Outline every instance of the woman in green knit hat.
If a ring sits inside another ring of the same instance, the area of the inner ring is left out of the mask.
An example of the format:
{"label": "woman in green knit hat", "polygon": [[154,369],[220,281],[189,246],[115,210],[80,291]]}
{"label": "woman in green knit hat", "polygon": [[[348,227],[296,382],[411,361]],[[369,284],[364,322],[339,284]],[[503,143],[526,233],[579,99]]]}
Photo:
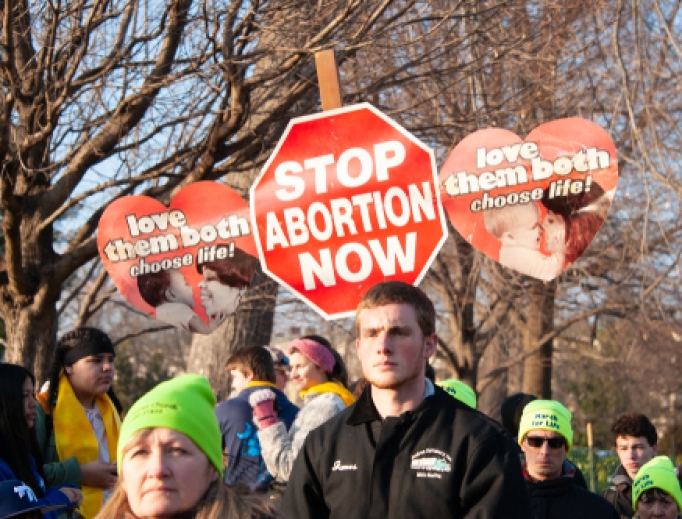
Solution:
{"label": "woman in green knit hat", "polygon": [[216,401],[207,379],[199,375],[187,374],[162,383],[143,396],[131,407],[121,428],[117,452],[119,481],[111,498],[96,519],[147,518],[246,519],[272,517],[270,511],[249,497],[240,496],[224,484],[223,478],[221,434],[214,412]]}
{"label": "woman in green knit hat", "polygon": [[633,509],[637,512],[633,519],[675,519],[682,518],[682,490],[671,460],[665,456],[656,456],[640,468],[632,486]]}

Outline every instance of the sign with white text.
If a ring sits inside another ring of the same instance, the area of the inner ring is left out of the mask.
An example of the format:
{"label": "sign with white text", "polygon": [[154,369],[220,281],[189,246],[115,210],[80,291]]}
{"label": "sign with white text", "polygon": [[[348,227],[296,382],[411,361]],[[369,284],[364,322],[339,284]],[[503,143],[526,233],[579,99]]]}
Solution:
{"label": "sign with white text", "polygon": [[511,131],[495,128],[480,130],[466,137],[453,150],[440,171],[441,200],[452,224],[471,245],[501,264],[523,274],[547,281],[554,279],[573,263],[591,243],[606,218],[618,182],[618,164],[615,146],[606,131],[594,122],[577,118],[568,118],[545,123],[534,130],[523,140]]}
{"label": "sign with white text", "polygon": [[120,292],[132,305],[159,320],[196,333],[209,334],[236,311],[244,292],[251,282],[258,264],[247,205],[240,195],[223,184],[205,181],[192,184],[181,190],[167,207],[156,200],[145,196],[127,196],[114,201],[104,212],[98,226],[98,247],[104,266]]}
{"label": "sign with white text", "polygon": [[447,236],[446,224],[439,199],[435,160],[432,151],[401,127],[369,104],[363,103],[292,120],[251,190],[251,212],[256,244],[264,271],[293,292],[327,319],[352,315],[365,292],[376,283],[387,280],[396,280],[418,284]]}

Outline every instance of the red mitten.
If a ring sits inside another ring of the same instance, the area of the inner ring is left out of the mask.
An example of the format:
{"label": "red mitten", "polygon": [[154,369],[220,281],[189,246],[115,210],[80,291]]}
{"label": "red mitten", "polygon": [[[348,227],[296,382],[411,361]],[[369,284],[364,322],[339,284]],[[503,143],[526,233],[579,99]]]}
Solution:
{"label": "red mitten", "polygon": [[274,408],[274,403],[276,399],[276,395],[271,389],[262,389],[253,392],[249,397],[249,402],[253,408],[253,412],[254,420],[260,429],[264,429],[277,423],[277,414]]}

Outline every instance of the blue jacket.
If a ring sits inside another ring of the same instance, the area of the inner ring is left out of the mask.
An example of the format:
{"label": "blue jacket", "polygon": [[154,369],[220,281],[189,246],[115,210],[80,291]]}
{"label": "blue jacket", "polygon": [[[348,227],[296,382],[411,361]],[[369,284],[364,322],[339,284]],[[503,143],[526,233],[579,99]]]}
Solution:
{"label": "blue jacket", "polygon": [[[227,461],[224,479],[226,484],[231,485],[239,483],[246,485],[251,491],[266,492],[273,478],[268,472],[261,454],[261,448],[258,438],[258,430],[253,420],[253,412],[248,400],[251,393],[266,386],[252,386],[243,390],[235,397],[220,403],[215,410],[222,436],[224,465]],[[270,388],[277,394],[278,417],[289,429],[296,416],[298,409],[281,391],[275,388]]]}
{"label": "blue jacket", "polygon": [[[63,508],[42,515],[44,519],[57,519],[60,513],[64,512],[71,504],[66,495],[59,491],[58,487],[52,487],[46,488],[44,483],[37,471],[34,459],[31,456],[31,464],[35,479],[37,480],[45,496],[37,499],[40,507],[47,506],[51,506],[63,504]],[[0,459],[0,481],[14,480],[18,479],[9,466],[1,457]],[[72,485],[62,485],[65,486],[74,486]]]}

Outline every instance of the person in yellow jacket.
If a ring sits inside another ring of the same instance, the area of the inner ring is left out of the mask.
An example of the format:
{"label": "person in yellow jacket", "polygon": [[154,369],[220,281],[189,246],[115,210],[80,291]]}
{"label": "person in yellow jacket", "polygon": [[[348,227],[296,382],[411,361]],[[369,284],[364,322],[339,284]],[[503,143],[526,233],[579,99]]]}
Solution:
{"label": "person in yellow jacket", "polygon": [[291,369],[291,380],[300,392],[303,404],[289,430],[278,418],[274,407],[275,393],[267,388],[253,392],[249,398],[259,430],[258,436],[261,447],[261,454],[270,473],[277,481],[284,482],[288,480],[295,459],[308,433],[351,405],[355,400],[347,388],[347,372],[342,359],[327,339],[316,335],[310,335],[291,341],[288,352]]}
{"label": "person in yellow jacket", "polygon": [[82,327],[67,333],[59,339],[50,371],[49,390],[38,395],[39,406],[37,410],[36,429],[39,444],[42,454],[47,484],[53,486],[69,483],[82,487],[83,501],[78,511],[81,516],[90,519],[95,517],[110,495],[116,480],[116,452],[121,424],[121,405],[113,390],[115,352],[113,344],[107,334],[96,328]]}

